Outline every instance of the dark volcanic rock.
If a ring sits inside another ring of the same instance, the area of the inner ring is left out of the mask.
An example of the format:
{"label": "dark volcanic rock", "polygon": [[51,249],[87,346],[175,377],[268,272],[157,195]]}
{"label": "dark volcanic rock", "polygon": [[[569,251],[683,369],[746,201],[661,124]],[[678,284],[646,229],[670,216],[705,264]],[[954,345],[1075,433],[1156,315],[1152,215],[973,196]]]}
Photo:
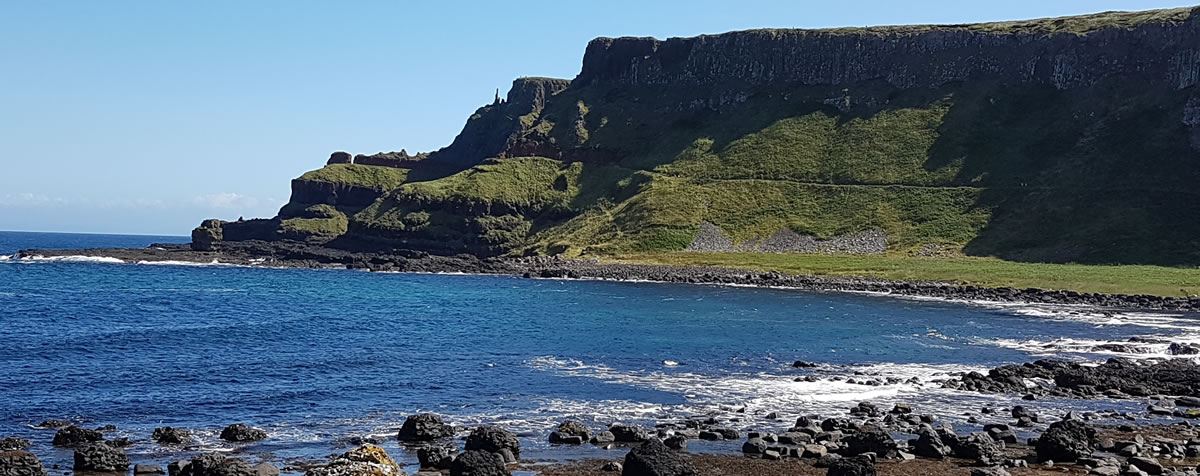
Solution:
{"label": "dark volcanic rock", "polygon": [[657,439],[651,439],[632,449],[626,456],[623,467],[622,476],[697,476],[698,472],[693,465],[682,456],[669,448]]}
{"label": "dark volcanic rock", "polygon": [[858,455],[864,453],[874,453],[880,457],[888,457],[897,450],[897,444],[887,431],[877,426],[870,425],[864,427],[859,431],[844,438],[843,441],[846,445],[846,449],[849,455]]}
{"label": "dark volcanic rock", "polygon": [[452,426],[445,423],[439,415],[426,413],[408,416],[398,433],[398,439],[402,441],[430,441],[453,436],[455,432]]}
{"label": "dark volcanic rock", "polygon": [[154,430],[152,434],[152,439],[161,444],[182,444],[185,442],[190,440],[190,434],[188,431],[171,427],[159,427]]}
{"label": "dark volcanic rock", "polygon": [[977,466],[992,466],[1000,464],[1003,458],[1003,451],[999,444],[992,439],[988,433],[984,432],[977,432],[960,439],[953,447],[955,456],[964,459],[973,460]]}
{"label": "dark volcanic rock", "polygon": [[47,471],[37,457],[30,453],[23,451],[0,451],[0,475],[7,476],[47,476]]}
{"label": "dark volcanic rock", "polygon": [[1097,434],[1095,429],[1079,420],[1069,419],[1051,424],[1047,430],[1037,438],[1035,447],[1038,458],[1044,461],[1049,460],[1058,462],[1073,461],[1079,458],[1091,455],[1095,450],[1097,443]]}
{"label": "dark volcanic rock", "polygon": [[241,423],[230,425],[223,429],[220,435],[220,439],[231,442],[248,442],[264,440],[268,437],[267,433],[260,429],[250,427]]}
{"label": "dark volcanic rock", "polygon": [[1054,360],[1041,360],[1020,365],[1007,365],[990,370],[987,376],[973,372],[956,381],[948,382],[947,387],[986,392],[1015,393],[1047,393],[1046,389],[1025,387],[1024,379],[1046,379],[1056,383],[1054,391],[1080,398],[1090,398],[1110,392],[1126,395],[1145,396],[1158,394],[1175,395],[1195,395],[1200,393],[1200,365],[1188,359],[1176,359],[1146,363],[1122,359],[1111,359],[1098,366],[1087,366],[1079,363]]}
{"label": "dark volcanic rock", "polygon": [[511,474],[506,467],[502,456],[491,452],[479,450],[468,450],[455,459],[450,470],[450,476],[510,476]]}
{"label": "dark volcanic rock", "polygon": [[928,458],[940,459],[952,454],[952,449],[944,443],[940,436],[931,427],[925,426],[918,430],[918,437],[914,449],[916,455]]}
{"label": "dark volcanic rock", "polygon": [[452,465],[457,448],[438,445],[430,445],[422,447],[417,450],[417,454],[419,463],[422,468],[449,469]]}
{"label": "dark volcanic rock", "polygon": [[4,438],[0,438],[0,451],[22,451],[30,447],[31,443],[29,441],[22,438],[12,437],[6,437]]}
{"label": "dark volcanic rock", "polygon": [[869,457],[863,456],[853,456],[855,457],[831,459],[828,464],[827,476],[875,476],[877,473],[874,463]]}
{"label": "dark volcanic rock", "polygon": [[47,429],[60,429],[74,425],[70,422],[65,420],[59,420],[53,419],[51,420],[45,420],[35,426],[38,428]]}
{"label": "dark volcanic rock", "polygon": [[191,249],[194,251],[212,251],[216,249],[223,240],[223,224],[220,220],[210,219],[202,222],[200,226],[192,230],[191,235]]}
{"label": "dark volcanic rock", "polygon": [[56,446],[71,446],[102,441],[105,437],[98,431],[81,428],[77,426],[68,426],[57,431],[52,440],[52,444]]}
{"label": "dark volcanic rock", "polygon": [[609,431],[614,435],[616,442],[627,443],[638,443],[647,441],[650,437],[648,432],[644,429],[636,426],[615,423],[609,427]]}
{"label": "dark volcanic rock", "polygon": [[244,460],[226,457],[219,454],[198,455],[182,465],[173,464],[168,466],[169,472],[175,465],[178,472],[176,476],[258,476],[257,471]]}
{"label": "dark volcanic rock", "polygon": [[102,443],[95,443],[75,450],[73,469],[77,472],[123,472],[128,470],[131,463],[129,459],[122,450]]}
{"label": "dark volcanic rock", "polygon": [[[471,431],[467,438],[465,446],[466,451],[478,450],[496,453],[506,456],[505,462],[515,462],[520,459],[520,444],[516,435],[506,430],[496,427],[480,427]],[[507,458],[508,454],[512,457],[511,461]]]}
{"label": "dark volcanic rock", "polygon": [[590,440],[590,435],[588,429],[581,423],[577,421],[565,421],[553,432],[549,435],[549,442],[553,444],[581,444]]}

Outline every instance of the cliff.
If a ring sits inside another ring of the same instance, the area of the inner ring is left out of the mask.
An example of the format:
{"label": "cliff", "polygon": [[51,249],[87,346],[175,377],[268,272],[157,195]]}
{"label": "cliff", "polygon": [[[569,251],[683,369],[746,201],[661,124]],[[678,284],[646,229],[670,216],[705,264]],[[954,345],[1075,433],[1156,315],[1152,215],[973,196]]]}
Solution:
{"label": "cliff", "polygon": [[[446,253],[507,254],[592,254],[699,249],[793,251],[959,253],[1035,261],[1106,263],[1200,264],[1200,93],[1200,9],[1187,8],[990,24],[794,30],[755,30],[687,38],[599,38],[588,44],[580,74],[573,80],[518,78],[506,98],[477,109],[451,145],[410,162],[384,161],[389,167],[345,163],[349,154],[293,183],[293,200],[279,215],[279,237],[325,240],[343,237]],[[395,171],[385,181],[374,169]]]}

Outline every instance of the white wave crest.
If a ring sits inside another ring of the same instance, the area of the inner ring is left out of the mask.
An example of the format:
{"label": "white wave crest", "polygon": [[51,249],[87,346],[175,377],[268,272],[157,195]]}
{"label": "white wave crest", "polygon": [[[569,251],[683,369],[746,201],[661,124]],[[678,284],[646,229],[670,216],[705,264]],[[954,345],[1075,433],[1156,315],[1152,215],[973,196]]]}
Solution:
{"label": "white wave crest", "polygon": [[61,262],[84,263],[105,263],[118,264],[125,262],[119,258],[111,257],[74,255],[62,256],[49,256],[35,255],[18,258],[18,261],[27,263],[44,262]]}

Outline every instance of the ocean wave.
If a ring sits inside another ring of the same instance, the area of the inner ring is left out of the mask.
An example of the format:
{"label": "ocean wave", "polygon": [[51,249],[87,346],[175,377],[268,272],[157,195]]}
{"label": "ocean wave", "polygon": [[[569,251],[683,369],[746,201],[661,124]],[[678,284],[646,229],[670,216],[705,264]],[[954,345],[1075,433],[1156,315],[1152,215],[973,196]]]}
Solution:
{"label": "ocean wave", "polygon": [[230,263],[222,263],[215,259],[210,262],[193,262],[189,261],[167,260],[156,261],[148,260],[142,260],[135,263],[139,265],[152,265],[175,266],[238,266]]}
{"label": "ocean wave", "polygon": [[49,256],[35,255],[17,258],[16,261],[24,263],[49,262],[95,263],[99,263],[120,264],[125,262],[121,259],[113,257],[75,255],[61,256]]}

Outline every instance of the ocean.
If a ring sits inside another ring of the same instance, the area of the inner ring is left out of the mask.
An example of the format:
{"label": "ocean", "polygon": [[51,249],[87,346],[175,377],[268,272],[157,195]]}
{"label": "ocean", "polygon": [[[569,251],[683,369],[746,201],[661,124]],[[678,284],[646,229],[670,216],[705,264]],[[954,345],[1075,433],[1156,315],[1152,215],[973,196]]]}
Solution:
{"label": "ocean", "polygon": [[[1049,357],[1095,360],[1116,356],[1095,346],[1151,335],[1175,342],[1200,342],[1200,323],[1194,315],[1140,312],[1105,312],[1086,308],[940,301],[851,293],[822,293],[736,287],[595,281],[537,280],[503,276],[391,274],[344,270],[272,269],[210,265],[136,264],[77,258],[17,260],[10,255],[23,248],[133,247],[159,242],[187,242],[187,237],[133,236],[0,232],[0,419],[0,436],[26,436],[45,463],[70,466],[71,452],[48,445],[53,432],[30,427],[45,419],[68,419],[88,427],[116,425],[109,438],[130,437],[133,462],[165,463],[202,451],[240,452],[283,465],[316,459],[347,449],[353,437],[375,437],[402,463],[416,464],[416,454],[397,445],[395,433],[407,414],[435,411],[457,425],[497,424],[522,435],[523,458],[621,457],[624,449],[552,448],[545,438],[560,421],[575,418],[596,429],[615,421],[645,425],[713,414],[740,430],[783,431],[801,414],[841,415],[859,401],[911,403],[918,411],[950,416],[1016,403],[1020,396],[993,396],[941,389],[937,381],[962,372]],[[148,442],[152,428],[169,425],[194,431],[199,443],[180,453]],[[221,428],[234,422],[264,428],[272,437],[251,447],[232,446],[216,438]],[[1144,401],[1060,401],[1040,400],[1040,408],[1142,410]],[[737,452],[740,442],[694,442],[692,451]],[[1146,344],[1135,358],[1162,356],[1167,345]],[[817,369],[793,369],[795,359],[821,363]],[[970,430],[964,416],[951,422]],[[781,420],[764,418],[777,411]]]}

